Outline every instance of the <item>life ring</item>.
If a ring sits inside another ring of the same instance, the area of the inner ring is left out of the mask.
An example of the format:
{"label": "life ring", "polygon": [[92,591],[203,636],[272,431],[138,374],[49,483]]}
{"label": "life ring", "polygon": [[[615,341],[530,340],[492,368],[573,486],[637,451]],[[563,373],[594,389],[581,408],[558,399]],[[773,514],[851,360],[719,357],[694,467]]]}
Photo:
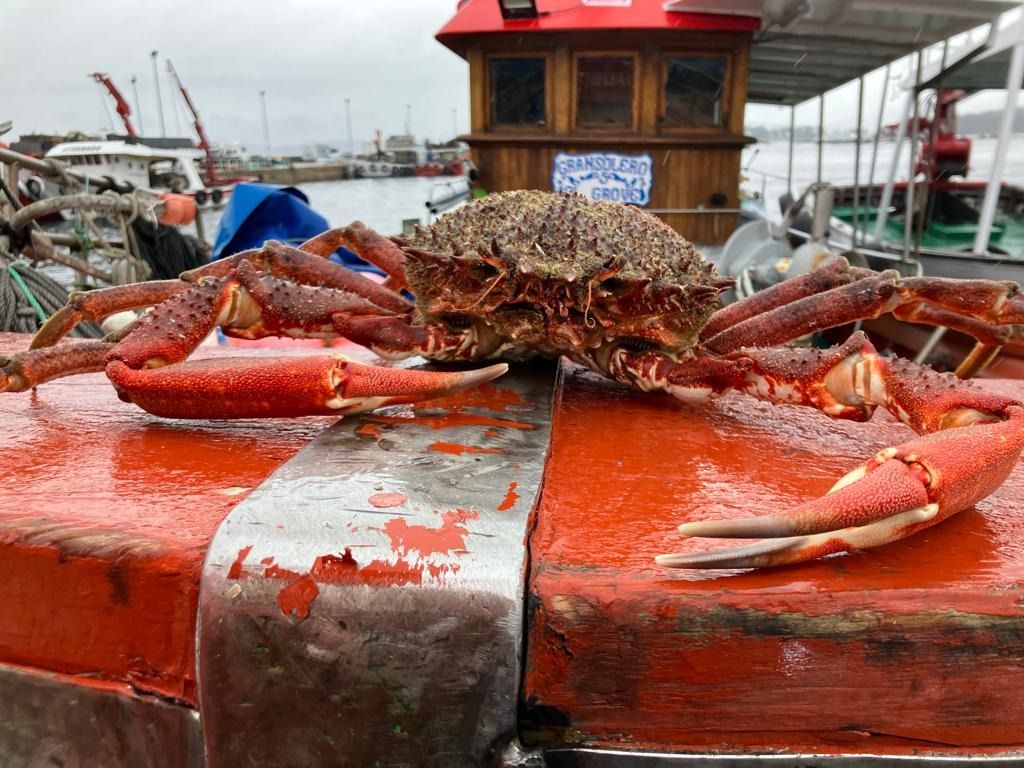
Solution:
{"label": "life ring", "polygon": [[38,176],[30,176],[22,182],[23,189],[26,197],[34,202],[41,200],[45,195],[45,182]]}

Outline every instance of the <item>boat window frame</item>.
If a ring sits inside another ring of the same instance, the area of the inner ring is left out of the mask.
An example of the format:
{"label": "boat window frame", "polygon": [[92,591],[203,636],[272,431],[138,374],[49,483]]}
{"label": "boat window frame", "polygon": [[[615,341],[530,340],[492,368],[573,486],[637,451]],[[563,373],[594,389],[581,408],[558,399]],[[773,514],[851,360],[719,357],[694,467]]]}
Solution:
{"label": "boat window frame", "polygon": [[[485,124],[488,132],[499,133],[513,133],[528,132],[534,134],[549,134],[554,132],[553,86],[553,69],[554,57],[552,51],[539,50],[535,51],[519,51],[511,52],[493,51],[485,53],[483,63]],[[540,59],[544,61],[544,124],[524,123],[496,123],[493,118],[492,103],[492,83],[490,62],[495,59]]]}
{"label": "boat window frame", "polygon": [[[727,49],[713,49],[704,48],[696,50],[690,49],[662,50],[659,55],[658,107],[656,121],[658,135],[725,135],[730,133],[731,110],[734,84],[733,75],[735,67],[734,52]],[[669,124],[666,120],[667,106],[668,64],[672,58],[683,58],[724,59],[725,65],[721,103],[721,123],[717,125],[698,126]]]}
{"label": "boat window frame", "polygon": [[[637,135],[640,131],[640,104],[641,70],[643,63],[639,50],[597,49],[578,49],[571,51],[570,123],[572,132],[582,134],[613,135]],[[632,60],[633,69],[631,108],[631,122],[630,126],[616,125],[580,125],[578,111],[579,87],[579,62],[580,58],[627,58]]]}

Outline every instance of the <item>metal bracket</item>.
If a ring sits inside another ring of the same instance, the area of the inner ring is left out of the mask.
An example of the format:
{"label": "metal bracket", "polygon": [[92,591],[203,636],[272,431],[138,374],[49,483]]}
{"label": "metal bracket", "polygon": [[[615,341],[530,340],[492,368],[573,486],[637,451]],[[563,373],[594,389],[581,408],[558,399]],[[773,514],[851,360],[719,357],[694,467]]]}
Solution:
{"label": "metal bracket", "polygon": [[518,367],[497,383],[440,401],[448,407],[403,407],[348,420],[329,428],[233,510],[214,537],[204,568],[200,595],[199,690],[208,765],[373,765],[459,766],[495,762],[513,737],[522,649],[528,519],[539,489],[547,446],[557,364]]}

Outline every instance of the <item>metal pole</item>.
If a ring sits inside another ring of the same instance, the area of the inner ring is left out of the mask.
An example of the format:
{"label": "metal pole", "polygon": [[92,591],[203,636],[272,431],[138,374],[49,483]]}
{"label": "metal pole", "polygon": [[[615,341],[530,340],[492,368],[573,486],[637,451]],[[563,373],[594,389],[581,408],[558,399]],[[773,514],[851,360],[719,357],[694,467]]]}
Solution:
{"label": "metal pole", "polygon": [[987,252],[995,213],[997,208],[1012,127],[1024,72],[1024,40],[1013,45],[1007,79],[1005,108],[1001,117],[999,136],[995,154],[984,198],[973,250],[979,254]]}
{"label": "metal pole", "polygon": [[915,82],[913,90],[913,110],[911,124],[913,130],[910,137],[909,163],[907,184],[905,196],[904,231],[902,260],[906,262],[909,258],[912,232],[916,212],[914,199],[918,138],[920,113],[919,108],[919,94],[924,55],[924,48],[918,52],[917,64],[915,72]]}
{"label": "metal pole", "polygon": [[823,132],[825,97],[825,93],[822,93],[819,98],[818,148],[817,167],[817,182],[820,184],[822,180],[823,154]]}
{"label": "metal pole", "polygon": [[137,84],[137,76],[132,75],[131,82],[135,104],[135,110],[138,118],[139,128],[139,134],[140,136],[144,135],[144,126],[138,91]]}
{"label": "metal pole", "polygon": [[457,120],[457,108],[452,107],[452,111],[453,131],[453,139],[458,135]]}
{"label": "metal pole", "polygon": [[270,162],[271,156],[271,150],[269,130],[266,102],[266,91],[261,89],[260,93],[263,131],[267,161]]}
{"label": "metal pole", "polygon": [[868,183],[867,190],[867,204],[870,208],[873,195],[874,179],[880,135],[883,124],[885,106],[889,81],[891,64],[887,64],[885,70],[875,134],[873,144]]}
{"label": "metal pole", "polygon": [[164,117],[159,81],[157,62],[158,50],[152,50],[151,55],[156,94],[157,105],[162,137],[166,137],[166,127]]}
{"label": "metal pole", "polygon": [[856,143],[855,148],[854,191],[852,224],[853,228],[852,237],[852,243],[855,248],[858,243],[860,194],[860,165],[862,130],[863,106],[863,94],[864,78],[862,75],[858,80],[858,100],[855,139]]}
{"label": "metal pole", "polygon": [[795,129],[795,113],[796,105],[791,105],[789,132],[788,162],[787,177],[788,192],[792,193],[793,183],[794,153]]}
{"label": "metal pole", "polygon": [[874,235],[876,241],[882,242],[884,230],[888,215],[888,210],[891,203],[898,164],[901,156],[903,144],[906,137],[911,106],[914,99],[914,92],[911,88],[906,94],[904,106],[902,111],[896,139],[887,179],[879,205]]}
{"label": "metal pole", "polygon": [[347,128],[348,154],[355,155],[354,150],[352,128],[350,104],[350,98],[345,98],[346,122]]}

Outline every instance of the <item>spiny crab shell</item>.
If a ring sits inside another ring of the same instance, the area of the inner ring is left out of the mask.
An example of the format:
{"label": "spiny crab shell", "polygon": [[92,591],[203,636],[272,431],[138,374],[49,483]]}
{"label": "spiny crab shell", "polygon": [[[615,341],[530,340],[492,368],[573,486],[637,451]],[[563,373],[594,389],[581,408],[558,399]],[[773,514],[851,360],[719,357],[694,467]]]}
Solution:
{"label": "spiny crab shell", "polygon": [[697,249],[663,222],[631,206],[594,201],[575,193],[554,194],[535,191],[518,191],[491,195],[448,214],[429,227],[421,227],[410,237],[394,239],[406,254],[406,275],[416,301],[416,322],[470,333],[473,339],[472,357],[520,358],[563,355],[605,369],[609,353],[619,348],[657,350],[674,359],[693,346],[708,317],[720,306],[719,293],[732,285],[732,279],[722,278]]}

